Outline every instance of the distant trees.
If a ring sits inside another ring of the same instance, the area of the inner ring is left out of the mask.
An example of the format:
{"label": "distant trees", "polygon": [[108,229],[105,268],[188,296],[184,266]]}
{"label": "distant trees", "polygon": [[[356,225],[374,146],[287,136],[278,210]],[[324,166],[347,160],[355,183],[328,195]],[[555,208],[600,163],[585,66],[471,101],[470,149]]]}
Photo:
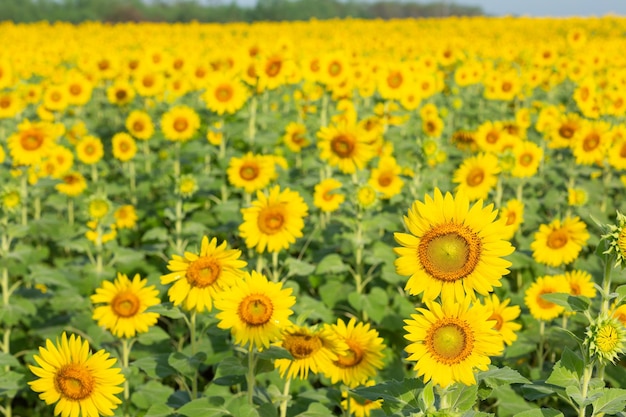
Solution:
{"label": "distant trees", "polygon": [[196,0],[181,0],[171,1],[159,0],[148,2],[140,0],[1,0],[0,5],[0,20],[8,20],[16,22],[52,21],[66,21],[76,23],[89,20],[120,22],[156,21],[161,22],[188,22],[194,20],[202,22],[226,22],[241,21],[248,22],[262,20],[276,21],[305,20],[312,18],[322,19],[351,17],[358,18],[380,18],[384,19],[413,17],[458,16],[468,16],[483,15],[481,7],[463,6],[441,1],[428,3],[414,3],[395,1],[362,2],[354,0],[343,1],[335,0],[259,0],[255,7],[242,7],[233,2],[226,4],[219,2],[200,3]]}

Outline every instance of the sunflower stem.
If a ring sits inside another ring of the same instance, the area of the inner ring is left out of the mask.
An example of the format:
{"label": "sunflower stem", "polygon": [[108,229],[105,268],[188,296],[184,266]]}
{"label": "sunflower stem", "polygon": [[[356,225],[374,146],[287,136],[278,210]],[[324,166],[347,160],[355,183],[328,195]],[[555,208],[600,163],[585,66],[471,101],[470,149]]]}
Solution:
{"label": "sunflower stem", "polygon": [[182,196],[179,195],[176,202],[175,211],[175,250],[177,254],[182,254],[184,250],[183,244],[182,233],[183,209],[183,203]]}
{"label": "sunflower stem", "polygon": [[612,256],[608,255],[605,255],[604,260],[604,270],[602,286],[602,299],[601,314],[607,314],[609,310],[609,297],[611,286],[611,277],[613,261]]}
{"label": "sunflower stem", "polygon": [[272,253],[272,281],[274,282],[278,282],[279,275],[278,264],[278,252],[276,251]]}
{"label": "sunflower stem", "polygon": [[[128,339],[124,338],[122,340],[122,368],[126,373],[129,369],[130,345]],[[129,412],[130,400],[130,387],[128,378],[125,378],[124,385],[124,413],[125,417],[127,417],[131,414]]]}
{"label": "sunflower stem", "polygon": [[289,397],[291,378],[287,376],[284,387],[283,392],[283,399],[281,400],[280,409],[280,417],[286,417],[287,413],[287,407],[290,396]]}
{"label": "sunflower stem", "polygon": [[25,226],[28,224],[28,208],[27,204],[28,200],[28,174],[25,170],[22,174],[20,191],[21,197],[21,224]]}
{"label": "sunflower stem", "polygon": [[322,97],[322,105],[320,122],[320,126],[323,127],[327,126],[328,112],[329,99],[328,94],[325,90]]}
{"label": "sunflower stem", "polygon": [[150,147],[147,139],[143,143],[144,164],[144,169],[147,175],[151,173],[150,148]]}
{"label": "sunflower stem", "polygon": [[248,401],[250,405],[253,405],[253,400],[255,385],[255,374],[256,358],[253,346],[251,345],[249,349],[248,361],[247,384],[247,391]]}
{"label": "sunflower stem", "polygon": [[[191,356],[194,357],[196,353],[197,349],[196,331],[197,311],[194,309],[191,313],[189,324],[190,335],[191,351]],[[198,392],[198,368],[194,368],[194,374],[192,380],[191,396],[192,400],[197,398]]]}
{"label": "sunflower stem", "polygon": [[34,220],[39,220],[41,216],[41,197],[38,195],[36,195],[34,199]]}
{"label": "sunflower stem", "polygon": [[103,248],[103,244],[102,240],[103,236],[102,225],[98,221],[96,228],[96,243],[95,241],[96,249],[96,272],[99,277],[102,273],[103,269],[103,254],[102,256]]}
{"label": "sunflower stem", "polygon": [[130,181],[131,202],[135,207],[137,204],[136,181],[136,173],[135,164],[132,160],[128,162],[128,165]]}
{"label": "sunflower stem", "polygon": [[91,163],[91,174],[92,182],[95,184],[97,184],[99,179],[98,171],[96,162],[95,164],[94,162],[92,165]]}
{"label": "sunflower stem", "polygon": [[581,397],[582,399],[578,414],[579,417],[585,417],[585,413],[587,405],[585,403],[588,391],[589,384],[592,374],[593,367],[593,363],[586,365],[583,371],[582,383],[581,390]]}
{"label": "sunflower stem", "polygon": [[539,372],[542,372],[543,368],[544,358],[544,352],[545,330],[545,321],[541,320],[540,319],[539,326],[539,342],[538,346],[537,355],[538,366]]}
{"label": "sunflower stem", "polygon": [[258,104],[256,95],[253,95],[250,101],[249,116],[248,133],[249,143],[251,147],[254,143],[256,132],[256,120],[257,106]]}
{"label": "sunflower stem", "polygon": [[74,223],[74,203],[73,198],[68,196],[67,199],[67,206],[68,222],[71,227]]}

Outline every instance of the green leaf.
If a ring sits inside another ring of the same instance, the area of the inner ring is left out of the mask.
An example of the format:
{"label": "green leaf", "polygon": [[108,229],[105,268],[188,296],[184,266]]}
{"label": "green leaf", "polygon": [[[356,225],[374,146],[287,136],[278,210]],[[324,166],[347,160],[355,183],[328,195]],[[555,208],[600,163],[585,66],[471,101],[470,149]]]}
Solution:
{"label": "green leaf", "polygon": [[227,357],[217,367],[214,383],[220,385],[233,385],[239,383],[243,383],[245,380],[245,376],[247,373],[247,366],[243,365],[240,359],[233,357]]}
{"label": "green leaf", "polygon": [[20,363],[15,357],[8,353],[0,352],[0,368],[2,368],[6,366],[15,367],[21,367]]}
{"label": "green leaf", "polygon": [[320,286],[318,291],[321,299],[326,307],[331,308],[335,307],[338,302],[346,299],[347,294],[348,294],[354,289],[351,286],[338,280],[329,280]]}
{"label": "green leaf", "polygon": [[184,376],[193,377],[202,363],[206,357],[206,354],[203,352],[199,352],[192,356],[188,356],[181,352],[173,352],[168,358],[168,364],[173,368],[179,373]]}
{"label": "green leaf", "polygon": [[531,410],[525,411],[516,415],[516,417],[563,417],[563,413],[557,410],[550,408],[543,408],[541,409]]}
{"label": "green leaf", "polygon": [[527,401],[522,397],[509,385],[501,385],[503,386],[494,387],[490,397],[496,400],[497,408],[497,416],[504,417],[516,416],[520,413],[538,408],[534,403]]}
{"label": "green leaf", "polygon": [[552,293],[548,294],[543,294],[541,297],[548,301],[563,307],[570,311],[578,312],[582,312],[586,311],[589,307],[591,303],[590,298],[583,296],[576,296],[564,293]]}
{"label": "green leaf", "polygon": [[474,385],[468,386],[461,384],[456,384],[448,389],[449,397],[452,409],[457,410],[462,412],[467,411],[473,408],[477,401],[478,385]]}
{"label": "green leaf", "polygon": [[151,229],[150,229],[144,233],[141,239],[142,242],[152,241],[163,242],[167,242],[169,235],[167,229],[163,227],[156,227]]}
{"label": "green leaf", "polygon": [[593,410],[593,415],[599,415],[600,413],[613,414],[626,410],[626,389],[612,388],[606,388],[601,390],[601,396],[592,402]]}
{"label": "green leaf", "polygon": [[131,402],[140,409],[148,410],[147,409],[156,404],[166,404],[169,397],[174,391],[173,388],[164,385],[157,381],[148,381],[148,382],[137,387],[135,392],[131,396]]}
{"label": "green leaf", "polygon": [[617,298],[616,303],[617,305],[621,304],[624,299],[626,299],[626,285],[621,285],[616,288],[615,293],[617,294]]}
{"label": "green leaf", "polygon": [[6,372],[2,371],[0,375],[0,397],[3,396],[9,398],[14,397],[19,390],[23,388],[26,384],[24,381],[25,376],[22,374],[17,372],[11,371]]}
{"label": "green leaf", "polygon": [[200,417],[221,416],[229,412],[223,407],[222,403],[216,403],[215,397],[211,398],[203,397],[191,401],[179,408],[176,412],[180,415],[188,417]]}
{"label": "green leaf", "polygon": [[164,303],[158,305],[152,306],[145,310],[148,312],[156,312],[162,316],[174,319],[179,319],[185,317],[185,315],[180,308],[174,306],[170,303]]}
{"label": "green leaf", "polygon": [[286,277],[299,276],[308,276],[312,274],[315,270],[315,266],[307,262],[290,257],[286,259],[284,263],[288,270]]}
{"label": "green leaf", "polygon": [[150,407],[146,412],[146,416],[155,417],[169,417],[174,415],[174,409],[164,404],[155,404]]}
{"label": "green leaf", "polygon": [[421,393],[418,399],[420,408],[425,411],[429,409],[434,406],[435,402],[434,385],[430,380],[424,388]]}
{"label": "green leaf", "polygon": [[345,264],[341,258],[338,254],[329,254],[322,259],[318,264],[315,271],[318,274],[340,274],[349,270],[349,265]]}
{"label": "green leaf", "polygon": [[138,359],[134,361],[130,364],[131,367],[135,366],[143,371],[150,377],[155,379],[164,378],[176,374],[176,370],[168,364],[169,353],[164,354],[153,354],[150,356]]}
{"label": "green leaf", "polygon": [[383,399],[383,403],[382,407],[388,414],[401,409],[419,409],[419,401],[417,396],[420,389],[424,387],[421,380],[417,378],[399,380],[393,380],[380,384],[369,387],[358,388],[354,390],[354,393],[364,398],[374,401],[379,399]]}
{"label": "green leaf", "polygon": [[573,352],[569,349],[565,348],[561,359],[554,365],[552,373],[546,381],[547,383],[562,387],[568,387],[575,383],[580,391],[580,379],[582,375],[584,364],[581,359]]}
{"label": "green leaf", "polygon": [[270,348],[264,350],[257,355],[259,359],[271,360],[280,359],[293,359],[293,358],[289,351],[283,348],[275,346],[270,346]]}
{"label": "green leaf", "polygon": [[149,332],[142,333],[138,335],[137,340],[140,344],[145,345],[150,345],[164,341],[169,340],[170,336],[161,327],[157,326],[151,326],[148,331]]}
{"label": "green leaf", "polygon": [[518,383],[525,384],[530,384],[531,382],[516,371],[508,367],[497,368],[492,366],[489,370],[477,373],[477,381],[484,381],[487,386],[494,388],[501,385]]}
{"label": "green leaf", "polygon": [[334,417],[333,412],[323,405],[318,403],[311,403],[306,411],[297,415],[296,417]]}

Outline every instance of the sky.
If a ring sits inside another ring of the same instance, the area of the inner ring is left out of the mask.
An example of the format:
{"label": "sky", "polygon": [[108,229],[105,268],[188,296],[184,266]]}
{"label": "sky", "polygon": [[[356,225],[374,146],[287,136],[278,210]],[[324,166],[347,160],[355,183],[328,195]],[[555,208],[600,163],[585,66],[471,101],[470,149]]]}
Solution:
{"label": "sky", "polygon": [[[575,16],[602,16],[611,13],[622,15],[626,15],[626,0],[457,0],[448,2],[451,3],[475,6],[480,6],[485,13],[492,15],[504,15],[508,14],[515,15],[546,16],[556,17]],[[239,5],[246,6],[252,6],[256,4],[256,0],[235,0]],[[222,4],[228,4],[231,0],[222,0]],[[431,0],[419,1],[419,3],[427,3]],[[364,0],[368,2],[373,2],[376,0]]]}

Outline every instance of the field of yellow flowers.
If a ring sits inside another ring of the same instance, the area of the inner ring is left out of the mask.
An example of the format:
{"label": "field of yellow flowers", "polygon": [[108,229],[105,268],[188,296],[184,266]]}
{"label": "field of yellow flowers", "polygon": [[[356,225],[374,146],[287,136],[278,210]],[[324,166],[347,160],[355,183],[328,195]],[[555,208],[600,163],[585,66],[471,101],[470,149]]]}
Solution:
{"label": "field of yellow flowers", "polygon": [[620,357],[626,348],[626,209],[623,198],[626,185],[626,20],[618,17],[584,19],[464,18],[382,21],[349,20],[240,24],[0,24],[0,265],[2,304],[0,312],[0,413],[5,417],[57,416],[315,417],[334,416],[577,416],[626,415],[626,368]]}

